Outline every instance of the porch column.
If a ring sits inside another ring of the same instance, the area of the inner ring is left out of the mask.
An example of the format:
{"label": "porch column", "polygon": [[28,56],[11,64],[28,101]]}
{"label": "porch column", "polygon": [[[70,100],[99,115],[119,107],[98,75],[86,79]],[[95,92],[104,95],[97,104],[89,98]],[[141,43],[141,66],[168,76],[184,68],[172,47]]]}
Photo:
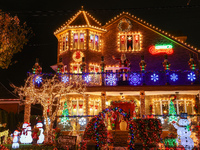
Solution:
{"label": "porch column", "polygon": [[86,108],[85,113],[87,115],[89,115],[89,108],[90,110],[89,105],[89,95],[87,93],[85,96],[85,110]]}
{"label": "porch column", "polygon": [[140,117],[142,118],[143,115],[146,115],[145,108],[145,91],[140,91]]}
{"label": "porch column", "polygon": [[103,91],[101,93],[101,100],[102,112],[106,107],[106,93],[107,92]]}
{"label": "porch column", "polygon": [[31,104],[25,104],[24,115],[24,122],[28,122],[29,124],[30,120],[31,106]]}

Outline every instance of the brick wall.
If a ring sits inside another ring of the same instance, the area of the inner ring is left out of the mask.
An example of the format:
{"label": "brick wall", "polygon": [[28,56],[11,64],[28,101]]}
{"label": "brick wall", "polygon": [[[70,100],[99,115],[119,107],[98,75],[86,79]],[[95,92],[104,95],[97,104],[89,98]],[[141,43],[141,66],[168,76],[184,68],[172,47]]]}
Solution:
{"label": "brick wall", "polygon": [[[131,64],[131,71],[138,71],[140,70],[139,65],[139,63],[141,59],[141,55],[144,55],[144,58],[147,64],[146,70],[153,70],[157,71],[158,70],[163,70],[162,62],[164,61],[164,54],[153,55],[149,53],[149,47],[156,44],[172,44],[173,46],[174,52],[173,54],[168,56],[168,59],[171,64],[171,69],[173,70],[184,69],[184,70],[189,69],[188,62],[190,57],[189,54],[190,54],[189,50],[188,50],[177,44],[174,41],[164,37],[157,33],[139,24],[129,17],[128,19],[131,21],[132,25],[130,32],[140,32],[142,36],[142,52],[126,53],[127,58],[130,60]],[[116,57],[120,57],[122,53],[117,50],[118,46],[117,41],[119,29],[118,28],[118,24],[123,17],[125,17],[126,16],[122,16],[122,17],[109,26],[107,26],[107,32],[102,36],[104,36],[103,49],[103,54],[105,57],[105,63],[110,65],[114,65],[118,62],[117,61],[113,61],[112,56],[113,55]],[[194,56],[195,60],[197,59],[197,55],[195,53]]]}

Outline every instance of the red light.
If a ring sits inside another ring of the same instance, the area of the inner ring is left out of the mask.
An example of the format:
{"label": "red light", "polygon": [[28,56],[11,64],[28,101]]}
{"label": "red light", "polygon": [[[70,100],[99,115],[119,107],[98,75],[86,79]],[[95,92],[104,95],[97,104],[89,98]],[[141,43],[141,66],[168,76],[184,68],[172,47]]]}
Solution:
{"label": "red light", "polygon": [[156,49],[155,46],[151,46],[149,49],[149,52],[153,55],[161,53],[172,54],[174,53],[172,52],[174,52],[172,48],[160,49]]}

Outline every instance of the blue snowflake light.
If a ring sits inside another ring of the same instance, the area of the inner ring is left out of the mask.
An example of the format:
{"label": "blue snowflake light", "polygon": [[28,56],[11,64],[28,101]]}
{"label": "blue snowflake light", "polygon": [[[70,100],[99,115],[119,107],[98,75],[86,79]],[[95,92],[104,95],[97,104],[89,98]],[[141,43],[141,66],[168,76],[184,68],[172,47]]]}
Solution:
{"label": "blue snowflake light", "polygon": [[38,85],[39,84],[42,82],[42,77],[38,76],[36,76],[35,81]]}
{"label": "blue snowflake light", "polygon": [[188,80],[193,81],[196,79],[196,75],[192,72],[188,74]]}
{"label": "blue snowflake light", "polygon": [[174,81],[174,83],[177,79],[178,81],[178,75],[174,73],[170,75],[170,80]]}
{"label": "blue snowflake light", "polygon": [[129,80],[131,85],[139,85],[141,83],[141,79],[140,74],[134,73],[130,75]]}
{"label": "blue snowflake light", "polygon": [[155,82],[159,80],[159,79],[158,75],[154,73],[155,74],[151,75],[151,80]]}
{"label": "blue snowflake light", "polygon": [[116,83],[117,79],[115,74],[109,74],[111,75],[107,75],[105,81],[107,82],[105,83],[112,86],[117,84]]}
{"label": "blue snowflake light", "polygon": [[85,76],[84,80],[88,83],[91,81],[91,77],[88,75],[89,76]]}
{"label": "blue snowflake light", "polygon": [[65,76],[62,77],[62,82],[66,83],[67,82],[69,81],[69,77]]}

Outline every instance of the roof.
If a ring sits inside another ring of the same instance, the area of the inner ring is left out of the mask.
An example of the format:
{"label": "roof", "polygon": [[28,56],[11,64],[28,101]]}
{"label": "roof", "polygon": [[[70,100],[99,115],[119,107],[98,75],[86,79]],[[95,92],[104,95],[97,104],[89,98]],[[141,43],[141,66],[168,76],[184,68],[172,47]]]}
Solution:
{"label": "roof", "polygon": [[189,44],[185,42],[184,41],[184,40],[173,35],[172,35],[169,33],[156,27],[140,18],[136,17],[137,16],[132,15],[128,12],[123,12],[121,13],[119,14],[121,15],[118,15],[106,23],[106,24],[102,27],[106,29],[108,27],[114,23],[119,20],[123,17],[125,17],[125,16],[141,25],[161,35],[167,38],[172,40],[183,47],[187,49],[196,53],[199,53],[200,50],[196,49],[198,48],[195,48]]}
{"label": "roof", "polygon": [[0,82],[0,100],[9,100],[10,101],[15,100],[19,100],[19,97],[10,91]]}
{"label": "roof", "polygon": [[91,15],[82,8],[82,10],[80,10],[72,17],[66,22],[67,23],[62,25],[64,26],[62,26],[57,30],[53,33],[55,34],[59,33],[68,28],[72,28],[83,27],[87,27],[94,28],[100,30],[106,31],[107,30],[103,29],[101,23],[98,21]]}

